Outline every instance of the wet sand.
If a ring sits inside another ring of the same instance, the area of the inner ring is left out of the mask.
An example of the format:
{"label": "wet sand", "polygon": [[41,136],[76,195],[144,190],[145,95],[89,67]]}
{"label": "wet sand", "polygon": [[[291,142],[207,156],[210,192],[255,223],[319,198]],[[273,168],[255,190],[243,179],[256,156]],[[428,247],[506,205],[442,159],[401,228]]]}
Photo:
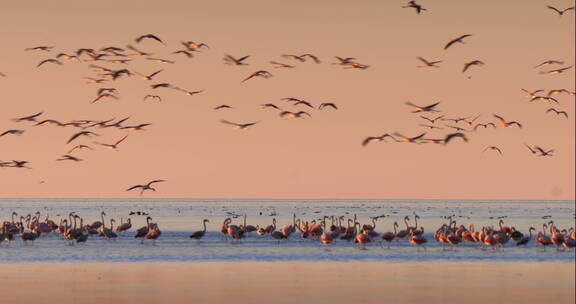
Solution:
{"label": "wet sand", "polygon": [[405,263],[391,264],[368,262],[355,263],[351,262],[333,263],[260,262],[146,263],[137,263],[32,263],[0,264],[0,291],[3,303],[17,304],[22,303],[110,303],[114,302],[147,304],[158,303],[393,303],[556,303],[575,303],[575,263],[493,263],[475,262]]}

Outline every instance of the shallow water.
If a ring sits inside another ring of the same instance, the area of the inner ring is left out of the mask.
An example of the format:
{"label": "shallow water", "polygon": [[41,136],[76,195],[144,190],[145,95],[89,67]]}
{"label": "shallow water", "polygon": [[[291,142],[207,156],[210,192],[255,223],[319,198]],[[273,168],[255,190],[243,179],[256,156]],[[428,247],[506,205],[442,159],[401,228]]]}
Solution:
{"label": "shallow water", "polygon": [[[442,201],[420,200],[160,200],[136,199],[132,200],[42,199],[1,199],[0,204],[0,221],[10,220],[10,214],[14,211],[21,215],[40,211],[43,218],[47,212],[55,222],[72,211],[85,218],[88,223],[99,220],[101,211],[106,211],[106,220],[112,217],[119,222],[121,217],[127,218],[130,211],[142,211],[150,214],[162,231],[162,236],[153,245],[149,240],[142,244],[140,240],[133,238],[134,229],[145,225],[145,216],[131,216],[133,228],[111,241],[92,235],[86,244],[71,246],[57,234],[44,235],[33,244],[25,245],[18,239],[10,244],[0,242],[0,262],[9,263],[15,262],[114,261],[353,261],[411,262],[420,261],[477,261],[574,262],[575,256],[574,250],[558,251],[554,248],[547,248],[545,252],[533,242],[526,248],[517,248],[512,240],[501,250],[481,250],[477,244],[463,244],[454,250],[444,250],[441,245],[434,241],[433,232],[446,222],[445,216],[453,215],[458,224],[473,224],[477,229],[483,225],[497,225],[501,217],[507,226],[513,226],[525,233],[530,226],[540,229],[541,224],[553,220],[560,229],[575,227],[575,201]],[[266,226],[271,224],[272,217],[277,219],[278,228],[285,224],[291,224],[293,213],[306,220],[313,220],[328,215],[352,217],[355,213],[361,223],[368,223],[368,217],[386,215],[378,220],[376,227],[377,232],[393,231],[392,225],[395,220],[404,228],[403,217],[418,214],[428,242],[425,249],[408,244],[406,239],[387,245],[376,241],[361,249],[352,242],[338,240],[327,249],[317,240],[301,239],[298,233],[292,235],[289,240],[279,242],[267,236],[263,237],[251,232],[240,242],[227,241],[217,232],[225,217],[232,217],[235,225],[241,225],[244,213],[248,218],[248,224]],[[201,230],[203,218],[209,219],[208,232],[201,241],[192,240],[187,237],[192,231]]]}

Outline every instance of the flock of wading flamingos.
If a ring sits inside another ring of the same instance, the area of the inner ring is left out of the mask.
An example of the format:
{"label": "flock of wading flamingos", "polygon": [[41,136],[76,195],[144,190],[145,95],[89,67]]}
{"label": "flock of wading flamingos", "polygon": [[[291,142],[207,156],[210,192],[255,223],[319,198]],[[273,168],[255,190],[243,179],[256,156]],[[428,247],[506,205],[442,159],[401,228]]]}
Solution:
{"label": "flock of wading flamingos", "polygon": [[[408,244],[422,246],[428,241],[424,235],[424,227],[418,225],[419,216],[415,214],[413,218],[414,226],[410,226],[411,222],[409,215],[403,218],[404,226],[401,231],[398,222],[393,222],[393,231],[380,233],[375,230],[379,217],[372,217],[370,224],[360,224],[355,214],[352,218],[325,216],[320,220],[305,221],[294,214],[292,223],[284,225],[277,230],[276,219],[272,218],[272,224],[266,227],[247,225],[245,214],[241,225],[234,225],[231,218],[226,218],[219,230],[225,239],[231,238],[233,242],[237,242],[253,231],[261,237],[269,237],[279,241],[288,239],[292,234],[299,230],[301,239],[319,240],[328,247],[337,240],[354,241],[363,250],[366,244],[379,240],[388,244],[408,238]],[[122,218],[120,225],[114,227],[115,219],[109,219],[109,228],[106,224],[105,212],[101,212],[101,220],[86,225],[83,218],[73,212],[67,218],[61,218],[58,225],[46,214],[44,221],[40,221],[41,213],[18,217],[17,213],[13,211],[11,221],[4,221],[0,233],[0,243],[4,241],[11,242],[18,235],[25,244],[40,239],[43,234],[59,233],[72,244],[86,242],[91,235],[109,239],[117,238],[119,234],[132,229],[132,225],[130,217],[125,223]],[[504,221],[500,218],[497,229],[493,226],[483,226],[479,231],[475,230],[473,224],[458,226],[453,217],[447,217],[448,222],[443,224],[434,234],[434,239],[445,248],[446,243],[452,248],[463,242],[481,244],[483,250],[490,246],[493,250],[505,246],[512,239],[517,246],[527,246],[532,240],[532,233],[537,229],[530,227],[527,235],[512,227],[504,226]],[[574,248],[576,243],[576,234],[574,228],[560,229],[552,221],[542,224],[542,229],[533,240],[544,249],[548,246],[556,246],[557,250]],[[146,216],[146,225],[136,230],[134,237],[154,242],[162,235],[158,225],[152,222],[152,217]],[[198,240],[202,239],[206,234],[208,219],[203,219],[203,230],[194,232],[188,237]]]}

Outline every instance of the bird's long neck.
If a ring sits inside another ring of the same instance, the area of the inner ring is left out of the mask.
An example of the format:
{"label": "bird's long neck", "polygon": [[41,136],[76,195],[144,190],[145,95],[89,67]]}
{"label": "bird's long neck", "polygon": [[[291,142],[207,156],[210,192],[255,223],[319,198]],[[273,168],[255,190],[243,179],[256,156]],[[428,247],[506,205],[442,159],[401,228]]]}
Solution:
{"label": "bird's long neck", "polygon": [[206,227],[206,221],[203,221],[203,230],[205,233],[207,228]]}
{"label": "bird's long neck", "polygon": [[418,217],[416,215],[414,218],[415,224],[415,228],[418,228],[418,222],[417,221]]}

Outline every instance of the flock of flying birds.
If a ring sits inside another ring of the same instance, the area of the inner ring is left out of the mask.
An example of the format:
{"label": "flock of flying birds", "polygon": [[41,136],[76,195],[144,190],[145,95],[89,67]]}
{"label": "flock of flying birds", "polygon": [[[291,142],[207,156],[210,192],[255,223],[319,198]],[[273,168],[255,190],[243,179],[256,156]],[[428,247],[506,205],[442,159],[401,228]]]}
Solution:
{"label": "flock of flying birds", "polygon": [[[88,84],[99,85],[111,83],[117,84],[122,79],[138,76],[143,80],[150,83],[149,90],[143,97],[144,101],[162,102],[162,97],[159,92],[165,90],[175,90],[191,97],[200,94],[205,90],[190,90],[168,82],[156,82],[156,78],[164,75],[164,68],[145,73],[139,72],[129,66],[138,58],[157,63],[170,65],[176,63],[175,59],[158,56],[139,48],[149,43],[155,43],[167,47],[166,43],[155,34],[145,34],[135,38],[134,43],[121,47],[111,46],[97,49],[93,48],[80,48],[72,52],[59,52],[52,58],[42,59],[35,68],[46,68],[50,65],[62,65],[66,62],[87,63],[94,75],[85,78]],[[522,129],[523,123],[507,119],[498,114],[492,114],[488,120],[480,121],[481,115],[472,115],[464,117],[451,117],[437,114],[441,101],[428,105],[417,105],[411,102],[405,102],[424,122],[419,126],[431,130],[449,129],[453,131],[438,137],[428,137],[426,131],[414,136],[405,136],[398,132],[387,133],[376,136],[370,136],[361,141],[362,147],[374,142],[383,142],[388,141],[421,144],[429,143],[446,145],[457,137],[466,142],[470,139],[467,134],[483,129],[501,127]],[[49,125],[76,128],[65,144],[70,145],[56,161],[83,161],[76,153],[82,150],[92,150],[96,147],[118,150],[120,145],[128,139],[129,135],[125,133],[109,141],[98,141],[86,142],[99,136],[97,129],[110,128],[125,131],[142,131],[152,123],[128,123],[129,116],[121,119],[61,121],[45,117],[43,111],[14,119],[18,123],[27,122],[36,127]],[[334,102],[323,102],[316,106],[303,98],[287,97],[281,99],[299,109],[289,110],[272,103],[261,104],[262,109],[276,110],[281,118],[311,118],[310,110],[340,110]],[[556,96],[563,95],[575,96],[575,92],[567,89],[537,90],[533,91],[520,89],[526,93],[530,102],[535,102],[561,104]],[[284,54],[280,55],[284,62],[269,61],[275,70],[295,68],[297,63],[312,62],[318,65],[322,63],[319,57],[308,53],[302,54]],[[170,57],[181,56],[186,59],[193,58],[197,53],[211,49],[205,42],[181,41],[181,48],[170,51]],[[561,74],[571,69],[573,65],[565,66],[562,60],[546,60],[533,67],[539,69],[539,73],[552,75]],[[119,89],[112,85],[97,88],[95,97],[88,104],[102,103],[106,100],[119,99]],[[356,61],[356,58],[335,56],[336,61],[331,64],[347,69],[365,70],[371,66]],[[249,55],[238,57],[226,54],[223,59],[224,63],[231,66],[248,66]],[[258,78],[267,79],[274,75],[268,70],[260,69],[247,75],[239,82],[244,83]],[[30,168],[28,160],[18,160],[4,161],[0,160],[0,168]],[[554,150],[535,145],[525,144],[531,154],[542,156],[553,156]],[[448,50],[466,42],[473,34],[465,34],[448,41],[442,49]],[[260,122],[235,122],[223,119],[221,123],[233,126],[234,129],[243,130],[253,127]],[[416,57],[423,64],[418,66],[422,68],[440,68],[441,60],[429,60],[422,57]],[[25,51],[51,54],[55,46],[37,46],[24,49]],[[140,195],[147,190],[156,190],[150,185],[165,180],[155,180],[145,184],[131,187],[126,190],[140,189]],[[568,112],[550,106],[544,113],[548,115],[554,114],[562,118],[568,119]],[[402,8],[415,8],[417,15],[428,10],[414,1],[410,1]],[[466,72],[475,66],[481,66],[485,64],[482,60],[473,60],[464,64],[462,72]],[[10,129],[4,131],[0,130],[0,138],[10,135],[21,135],[26,131],[22,129]],[[493,151],[503,156],[503,149],[492,144],[484,148],[483,152]],[[575,8],[571,7],[562,10],[547,5],[561,16]],[[222,104],[212,108],[217,111],[235,108],[231,105]],[[541,69],[549,66],[556,67],[548,70]],[[0,77],[6,77],[5,73],[0,73]],[[114,68],[121,64],[123,68]]]}

